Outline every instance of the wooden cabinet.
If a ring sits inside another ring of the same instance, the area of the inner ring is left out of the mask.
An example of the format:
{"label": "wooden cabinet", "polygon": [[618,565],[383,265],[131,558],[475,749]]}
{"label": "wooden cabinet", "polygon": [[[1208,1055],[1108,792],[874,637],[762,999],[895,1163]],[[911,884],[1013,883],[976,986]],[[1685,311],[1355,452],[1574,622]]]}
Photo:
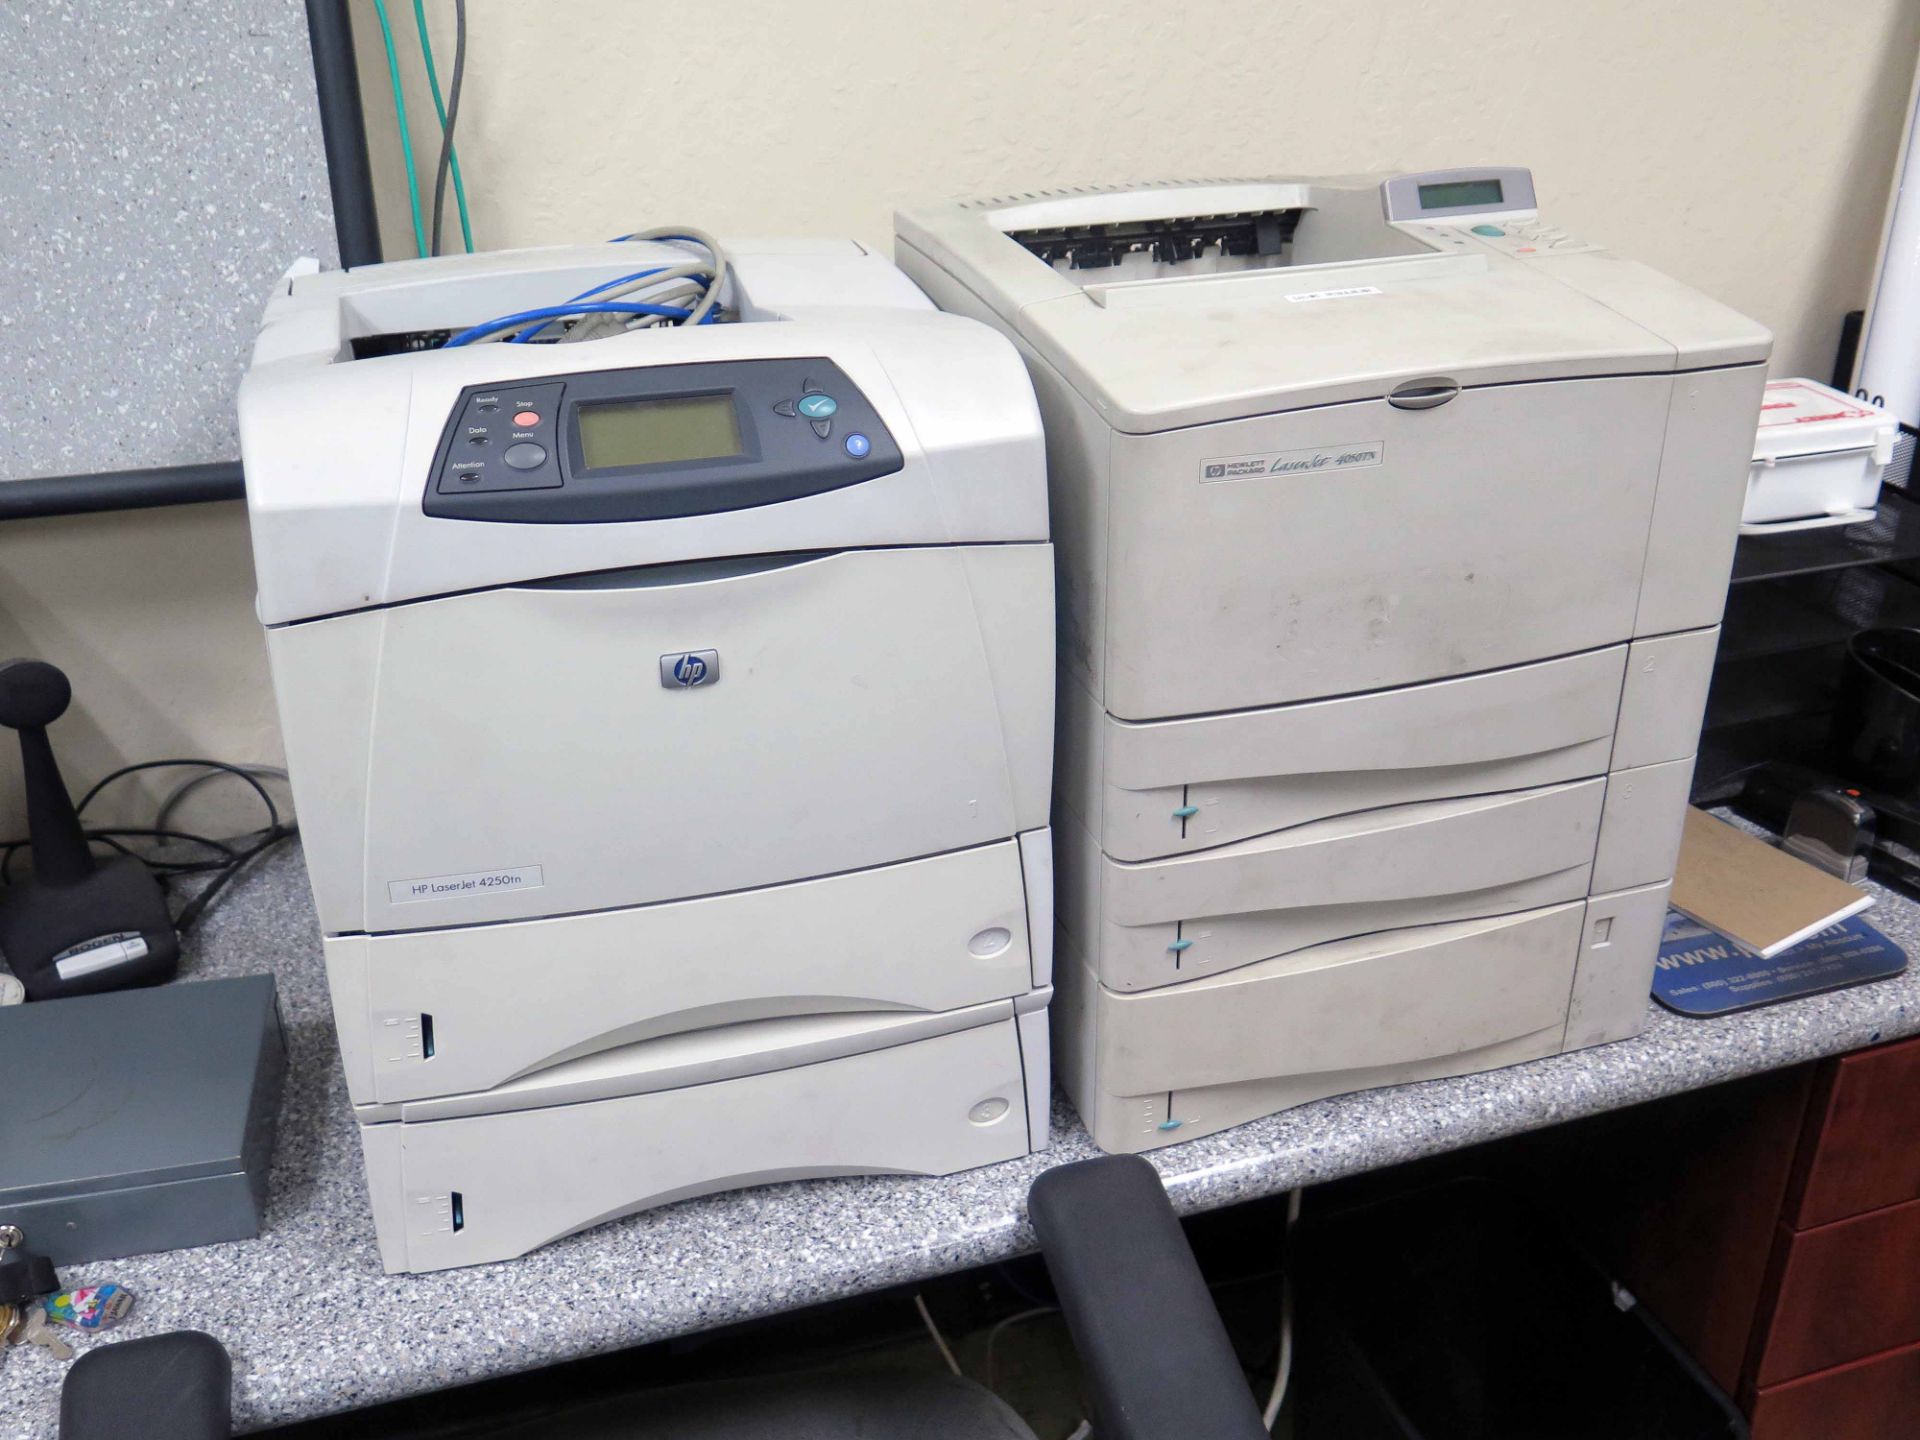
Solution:
{"label": "wooden cabinet", "polygon": [[1641,1106],[1530,1137],[1529,1170],[1576,1234],[1750,1416],[1753,1440],[1899,1440],[1920,1436],[1920,1037]]}
{"label": "wooden cabinet", "polygon": [[1920,1040],[1910,1040],[1852,1054],[1819,1067],[1787,1207],[1788,1222],[1800,1230],[1920,1198]]}
{"label": "wooden cabinet", "polygon": [[1759,1391],[1747,1403],[1755,1440],[1791,1440],[1795,1437],[1817,1437],[1821,1440],[1893,1440],[1912,1435],[1920,1421],[1920,1345],[1913,1345]]}
{"label": "wooden cabinet", "polygon": [[1740,1398],[1753,1423],[1753,1440],[1841,1440],[1920,1434],[1920,1039],[1909,1039],[1828,1061],[1817,1067],[1752,1331]]}
{"label": "wooden cabinet", "polygon": [[1752,1384],[1761,1388],[1920,1342],[1920,1201],[1911,1201],[1807,1230],[1780,1227],[1767,1287],[1759,1308],[1749,1372]]}
{"label": "wooden cabinet", "polygon": [[1523,1141],[1521,1183],[1532,1185],[1542,1206],[1563,1216],[1572,1237],[1672,1332],[1725,1394],[1739,1394],[1756,1312],[1767,1284],[1770,1256],[1802,1129],[1814,1066],[1800,1066],[1741,1079],[1539,1132]]}

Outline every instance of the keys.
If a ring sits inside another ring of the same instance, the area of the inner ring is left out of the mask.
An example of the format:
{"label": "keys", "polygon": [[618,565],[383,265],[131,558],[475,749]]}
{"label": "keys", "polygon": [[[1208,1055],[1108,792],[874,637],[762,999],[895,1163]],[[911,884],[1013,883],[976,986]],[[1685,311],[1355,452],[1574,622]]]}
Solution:
{"label": "keys", "polygon": [[16,1321],[7,1343],[10,1348],[29,1344],[42,1347],[57,1360],[70,1360],[76,1352],[48,1322],[46,1312],[42,1305],[34,1304],[26,1308],[24,1318]]}
{"label": "keys", "polygon": [[0,1318],[0,1355],[27,1343],[39,1346],[59,1360],[71,1359],[74,1350],[48,1323],[42,1299],[61,1290],[54,1268],[44,1257],[30,1250],[18,1225],[0,1224]]}
{"label": "keys", "polygon": [[134,1302],[133,1293],[116,1284],[107,1283],[55,1293],[44,1300],[20,1305],[0,1305],[0,1362],[15,1348],[28,1345],[40,1346],[57,1361],[70,1360],[76,1351],[61,1333],[62,1327],[86,1332],[110,1329],[128,1317]]}
{"label": "keys", "polygon": [[60,1292],[45,1298],[44,1309],[48,1323],[55,1326],[90,1331],[110,1329],[125,1319],[133,1307],[134,1295],[123,1287],[110,1282],[95,1286],[84,1286]]}

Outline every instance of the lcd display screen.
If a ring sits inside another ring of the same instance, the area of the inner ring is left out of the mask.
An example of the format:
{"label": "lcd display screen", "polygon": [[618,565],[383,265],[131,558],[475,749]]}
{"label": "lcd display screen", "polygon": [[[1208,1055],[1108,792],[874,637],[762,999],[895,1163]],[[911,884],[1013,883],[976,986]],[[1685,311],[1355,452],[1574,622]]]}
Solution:
{"label": "lcd display screen", "polygon": [[581,404],[576,411],[582,461],[588,469],[599,470],[730,457],[742,454],[742,440],[732,396],[719,395]]}
{"label": "lcd display screen", "polygon": [[1468,206],[1497,205],[1504,202],[1502,182],[1496,178],[1418,185],[1419,201],[1422,209],[1441,209]]}

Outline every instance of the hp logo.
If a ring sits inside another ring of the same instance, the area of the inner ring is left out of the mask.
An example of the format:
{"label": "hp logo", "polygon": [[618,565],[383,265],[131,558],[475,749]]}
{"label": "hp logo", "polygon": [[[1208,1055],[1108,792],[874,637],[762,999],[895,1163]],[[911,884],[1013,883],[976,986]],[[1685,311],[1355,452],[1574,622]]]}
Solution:
{"label": "hp logo", "polygon": [[700,650],[662,655],[659,660],[660,682],[663,687],[671,689],[688,689],[714,683],[718,678],[718,650]]}

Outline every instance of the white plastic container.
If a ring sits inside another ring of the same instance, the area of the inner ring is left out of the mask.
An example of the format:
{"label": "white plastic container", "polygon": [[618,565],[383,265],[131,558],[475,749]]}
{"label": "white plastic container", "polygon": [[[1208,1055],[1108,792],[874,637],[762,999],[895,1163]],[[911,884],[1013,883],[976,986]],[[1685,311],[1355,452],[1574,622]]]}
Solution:
{"label": "white plastic container", "polygon": [[1766,384],[1741,525],[1742,535],[1769,534],[1856,523],[1873,517],[1886,464],[1891,460],[1898,429],[1894,416],[1809,378],[1777,380]]}

